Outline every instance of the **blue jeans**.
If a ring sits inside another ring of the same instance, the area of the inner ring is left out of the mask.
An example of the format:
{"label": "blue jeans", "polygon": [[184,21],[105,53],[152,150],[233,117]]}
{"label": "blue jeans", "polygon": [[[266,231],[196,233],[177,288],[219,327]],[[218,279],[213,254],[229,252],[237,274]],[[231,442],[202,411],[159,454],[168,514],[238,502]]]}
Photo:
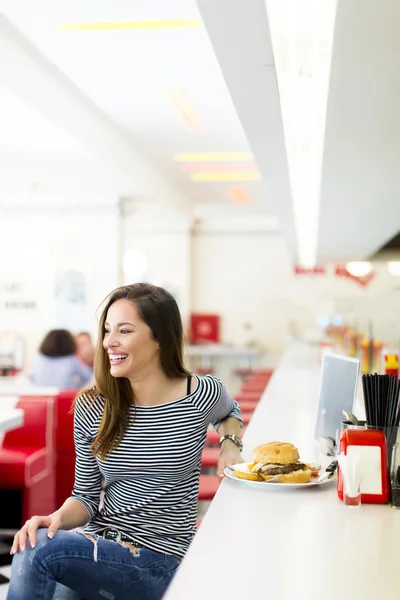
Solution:
{"label": "blue jeans", "polygon": [[51,541],[47,536],[47,529],[40,529],[37,533],[37,542],[35,548],[31,549],[28,542],[25,552],[19,551],[13,558],[10,583],[7,600],[161,600],[180,563],[180,558],[142,548],[134,552],[114,541],[99,539],[96,545],[80,533],[59,530]]}

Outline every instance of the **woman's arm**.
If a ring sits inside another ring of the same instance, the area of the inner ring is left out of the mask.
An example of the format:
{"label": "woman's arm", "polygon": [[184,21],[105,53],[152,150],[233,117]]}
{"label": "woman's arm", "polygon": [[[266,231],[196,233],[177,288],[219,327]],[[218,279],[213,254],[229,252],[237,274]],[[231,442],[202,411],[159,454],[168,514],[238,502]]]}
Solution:
{"label": "woman's arm", "polygon": [[[220,383],[221,387],[221,392],[220,397],[210,416],[211,422],[222,438],[224,435],[233,435],[239,438],[242,425],[240,408],[238,403],[228,393],[225,386]],[[236,443],[229,439],[225,439],[221,445],[221,452],[217,468],[217,475],[223,478],[223,471],[228,464],[235,464],[243,462],[240,449]]]}
{"label": "woman's arm", "polygon": [[90,517],[88,510],[84,507],[82,503],[69,497],[60,508],[49,516],[57,516],[60,520],[60,529],[68,530],[84,526],[89,521]]}
{"label": "woman's arm", "polygon": [[[75,504],[79,502],[87,513],[85,523],[96,514],[99,506],[102,486],[102,477],[97,460],[93,455],[90,447],[93,439],[92,426],[97,417],[98,408],[90,404],[91,401],[83,395],[78,398],[75,404],[74,421],[74,438],[76,454],[75,475],[75,480],[74,487],[70,500]],[[65,517],[67,521],[70,514],[69,505]],[[85,518],[81,512],[82,519]],[[62,508],[67,504],[65,503]]]}

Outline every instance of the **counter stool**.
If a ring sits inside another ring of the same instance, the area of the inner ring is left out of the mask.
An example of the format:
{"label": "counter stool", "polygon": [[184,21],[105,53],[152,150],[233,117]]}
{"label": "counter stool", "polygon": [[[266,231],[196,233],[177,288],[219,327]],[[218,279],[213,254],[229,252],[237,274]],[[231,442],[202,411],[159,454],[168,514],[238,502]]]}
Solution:
{"label": "counter stool", "polygon": [[[209,429],[207,430],[206,441],[206,448],[211,446],[218,446],[219,449],[219,441],[222,435],[213,429]],[[244,426],[241,431],[241,433],[240,437],[242,437],[245,431],[246,427]]]}
{"label": "counter stool", "polygon": [[249,393],[247,392],[257,393],[261,396],[265,389],[268,384],[268,382],[262,381],[253,381],[249,380],[242,386],[241,391],[243,393]]}
{"label": "counter stool", "polygon": [[254,412],[258,404],[258,401],[244,400],[240,401],[238,401],[239,403],[240,409],[245,412]]}
{"label": "counter stool", "polygon": [[249,424],[251,419],[253,415],[253,412],[243,412],[242,410],[241,416],[244,427],[245,426]]}
{"label": "counter stool", "polygon": [[240,391],[239,393],[235,395],[235,399],[240,403],[242,401],[251,401],[258,402],[260,399],[262,395],[260,392],[246,392]]}
{"label": "counter stool", "polygon": [[218,489],[220,484],[220,480],[216,476],[212,475],[201,475],[200,478],[198,497],[198,501],[209,501],[213,499]]}
{"label": "counter stool", "polygon": [[220,454],[220,447],[213,447],[209,448],[204,448],[201,457],[201,467],[212,468],[212,467],[216,468],[217,466]]}
{"label": "counter stool", "polygon": [[201,367],[197,367],[196,371],[198,375],[203,375],[201,376],[210,375],[208,374],[212,375],[215,372],[213,367],[203,367],[199,366]]}

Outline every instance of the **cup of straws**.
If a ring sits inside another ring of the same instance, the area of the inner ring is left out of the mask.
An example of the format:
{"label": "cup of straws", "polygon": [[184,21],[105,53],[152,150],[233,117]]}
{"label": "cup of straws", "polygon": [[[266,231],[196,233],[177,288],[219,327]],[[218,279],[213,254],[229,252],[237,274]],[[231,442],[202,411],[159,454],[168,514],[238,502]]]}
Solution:
{"label": "cup of straws", "polygon": [[385,433],[387,443],[388,459],[389,472],[391,467],[393,448],[397,441],[399,432],[400,414],[399,398],[400,388],[400,381],[393,375],[386,375],[372,374],[372,375],[362,375],[362,384],[367,425],[368,429],[379,429]]}

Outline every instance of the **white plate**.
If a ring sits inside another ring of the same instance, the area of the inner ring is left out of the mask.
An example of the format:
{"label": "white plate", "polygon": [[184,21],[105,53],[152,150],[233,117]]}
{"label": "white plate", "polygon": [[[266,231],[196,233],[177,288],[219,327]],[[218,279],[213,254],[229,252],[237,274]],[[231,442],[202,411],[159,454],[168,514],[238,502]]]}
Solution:
{"label": "white plate", "polygon": [[[237,482],[252,486],[256,486],[257,488],[272,489],[285,488],[283,489],[300,488],[304,488],[318,486],[323,486],[337,480],[336,479],[336,475],[323,481],[318,481],[319,477],[312,478],[309,483],[271,483],[267,481],[252,481],[238,478],[234,475],[232,470],[226,467],[224,471],[225,476]],[[235,470],[248,471],[246,463],[242,463],[240,464],[232,465]],[[325,472],[321,471],[321,476]]]}

